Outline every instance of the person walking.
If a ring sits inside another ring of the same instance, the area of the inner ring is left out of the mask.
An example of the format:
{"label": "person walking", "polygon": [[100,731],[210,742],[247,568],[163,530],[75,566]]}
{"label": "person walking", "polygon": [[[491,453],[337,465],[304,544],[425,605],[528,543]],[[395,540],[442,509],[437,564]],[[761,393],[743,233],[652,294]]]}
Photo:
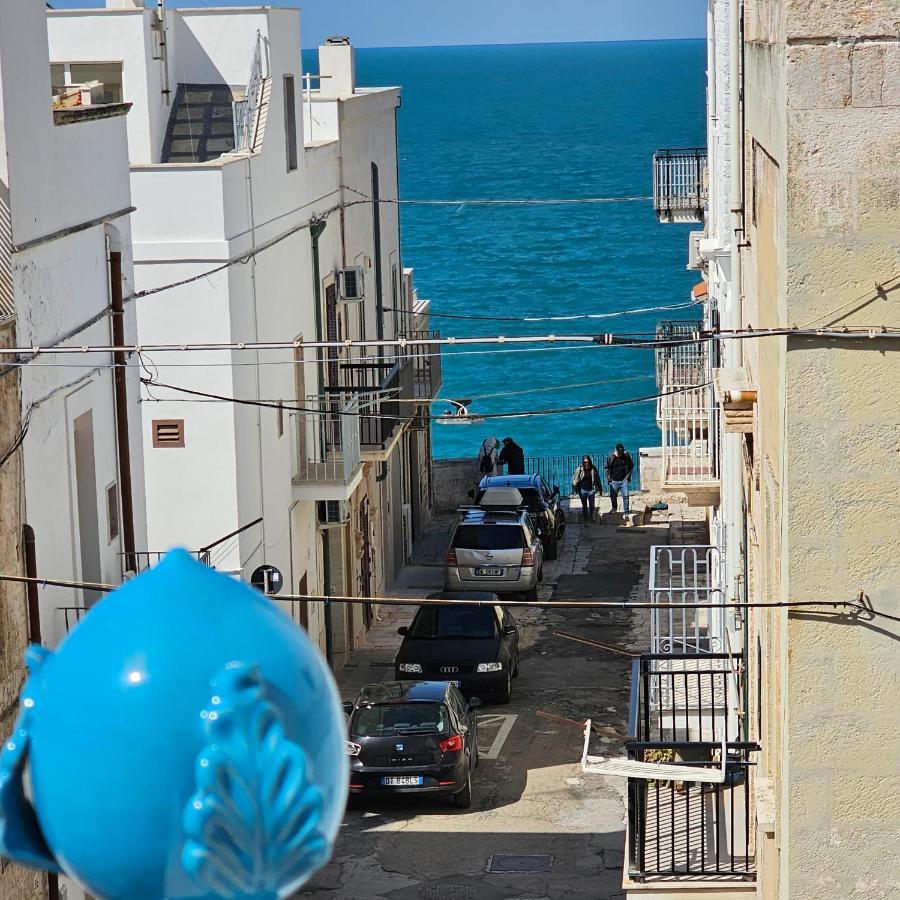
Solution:
{"label": "person walking", "polygon": [[507,437],[502,440],[503,445],[498,458],[500,465],[506,464],[508,475],[520,475],[525,474],[524,451],[511,437]]}
{"label": "person walking", "polygon": [[602,494],[602,487],[598,471],[593,464],[590,456],[585,455],[580,465],[573,475],[572,484],[573,489],[580,497],[582,505],[582,521],[595,521],[595,497]]}
{"label": "person walking", "polygon": [[477,455],[479,474],[479,480],[486,476],[492,476],[501,474],[501,467],[498,458],[498,452],[499,442],[496,437],[487,437],[483,442]]}
{"label": "person walking", "polygon": [[626,516],[629,512],[629,483],[634,467],[634,463],[631,456],[625,449],[623,444],[618,443],[613,451],[606,457],[604,469],[609,489],[612,513],[618,511],[618,496],[621,492],[623,503],[623,511]]}

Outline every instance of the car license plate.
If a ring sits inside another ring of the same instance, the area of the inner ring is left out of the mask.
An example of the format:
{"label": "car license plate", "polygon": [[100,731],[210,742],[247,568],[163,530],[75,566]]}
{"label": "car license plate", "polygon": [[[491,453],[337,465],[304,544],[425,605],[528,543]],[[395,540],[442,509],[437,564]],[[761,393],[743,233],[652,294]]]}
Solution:
{"label": "car license plate", "polygon": [[496,577],[504,575],[506,569],[494,567],[479,567],[474,570],[475,576],[491,576]]}
{"label": "car license plate", "polygon": [[386,776],[382,778],[382,786],[419,786],[423,784],[423,776]]}

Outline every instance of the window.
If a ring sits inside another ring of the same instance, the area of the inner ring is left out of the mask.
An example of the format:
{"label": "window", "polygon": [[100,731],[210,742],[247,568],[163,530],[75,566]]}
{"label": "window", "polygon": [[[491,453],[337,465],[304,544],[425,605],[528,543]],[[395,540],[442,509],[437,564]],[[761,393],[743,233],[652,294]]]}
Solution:
{"label": "window", "polygon": [[349,726],[350,735],[354,737],[381,736],[392,736],[415,733],[426,734],[440,734],[449,732],[445,706],[439,703],[416,702],[403,704],[380,704],[356,709]]}
{"label": "window", "polygon": [[106,489],[107,518],[108,524],[108,540],[111,544],[119,535],[119,505],[117,483],[113,481]]}
{"label": "window", "polygon": [[446,638],[489,639],[497,636],[497,626],[492,609],[485,607],[426,607],[420,609],[408,631],[408,636],[413,639],[439,639]]}
{"label": "window", "polygon": [[151,426],[152,430],[152,444],[154,448],[185,448],[184,419],[162,419],[160,420],[152,420]]}
{"label": "window", "polygon": [[458,527],[454,535],[453,546],[457,548],[483,550],[500,550],[521,548],[525,546],[523,539],[523,528],[519,525],[507,525],[484,524],[480,525],[462,525]]}
{"label": "window", "polygon": [[276,425],[277,437],[281,438],[284,433],[284,414],[283,401],[279,400],[277,404],[276,419]]}
{"label": "window", "polygon": [[287,172],[294,171],[297,167],[297,145],[296,112],[294,76],[284,76],[283,84],[284,88],[284,106],[286,150]]}

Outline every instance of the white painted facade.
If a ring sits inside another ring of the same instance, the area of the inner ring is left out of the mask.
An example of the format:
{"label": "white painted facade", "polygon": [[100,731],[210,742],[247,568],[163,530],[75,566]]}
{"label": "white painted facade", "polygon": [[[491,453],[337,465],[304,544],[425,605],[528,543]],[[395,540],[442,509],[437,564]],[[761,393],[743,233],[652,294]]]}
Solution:
{"label": "white painted facade", "polygon": [[[7,201],[17,342],[26,346],[109,344],[111,339],[109,250],[122,253],[123,292],[133,286],[129,216],[131,205],[124,105],[85,107],[56,118],[52,109],[47,30],[44,5],[25,3],[0,6],[0,200]],[[38,573],[50,578],[120,583],[122,576],[123,529],[113,380],[110,354],[84,354],[77,357],[44,355],[21,369],[21,406],[24,425],[24,520],[35,530]],[[136,369],[126,374],[136,542],[146,541],[139,394]],[[39,591],[42,642],[54,647],[66,634],[66,607],[84,607],[97,598],[87,592],[43,585]],[[134,308],[125,310],[125,340],[136,340]],[[81,613],[69,609],[71,625]]]}
{"label": "white painted facade", "polygon": [[[385,313],[380,329],[378,307],[399,305],[402,268],[397,204],[380,204],[380,258],[376,258],[371,197],[373,164],[377,166],[381,197],[398,197],[395,110],[399,105],[399,90],[354,88],[351,46],[322,48],[323,89],[305,90],[301,73],[298,11],[277,8],[180,9],[158,12],[127,8],[49,12],[51,53],[54,63],[122,61],[123,97],[134,105],[128,119],[136,290],[149,290],[223,267],[219,272],[136,301],[140,342],[299,341],[329,336],[326,297],[339,267],[361,267],[367,292],[363,304],[336,304],[334,326],[341,337],[394,337],[403,322],[395,313]],[[200,398],[157,387],[144,389],[142,406],[148,505],[148,551],[163,551],[176,544],[197,550],[259,518],[263,521],[211,550],[211,563],[247,578],[262,563],[276,566],[285,575],[284,593],[377,594],[385,589],[404,560],[401,512],[411,487],[409,434],[399,428],[388,449],[359,447],[359,464],[344,479],[324,478],[308,460],[321,456],[316,417]],[[298,365],[294,349],[267,352],[161,353],[144,360],[158,381],[228,398],[273,402],[304,408],[322,392],[327,366],[320,367],[310,350]],[[264,48],[262,103],[252,146],[196,163],[164,162],[167,125],[179,85],[229,85],[241,92],[247,84],[258,32]],[[353,646],[366,627],[361,608],[332,605],[336,657]],[[325,645],[325,617],[320,603],[293,604],[289,612]],[[183,420],[184,447],[154,447],[153,422]],[[289,149],[286,79],[293,79],[294,147]],[[322,501],[339,501],[340,520],[322,529]],[[325,229],[314,242],[308,224],[324,218]],[[382,299],[375,297],[380,260]],[[360,562],[366,545],[370,566]]]}

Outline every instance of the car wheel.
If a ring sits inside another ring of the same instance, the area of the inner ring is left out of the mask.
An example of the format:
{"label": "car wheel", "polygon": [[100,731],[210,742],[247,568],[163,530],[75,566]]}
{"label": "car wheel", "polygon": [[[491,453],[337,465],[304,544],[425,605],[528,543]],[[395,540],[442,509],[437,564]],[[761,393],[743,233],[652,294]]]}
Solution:
{"label": "car wheel", "polygon": [[497,702],[501,704],[509,703],[511,698],[511,675],[508,668],[504,687],[497,695]]}
{"label": "car wheel", "polygon": [[555,534],[552,539],[548,539],[544,546],[546,560],[550,561],[558,559],[558,539]]}
{"label": "car wheel", "polygon": [[524,599],[528,602],[536,602],[538,598],[537,587],[536,586],[524,592]]}
{"label": "car wheel", "polygon": [[457,808],[466,809],[470,807],[472,798],[471,789],[471,774],[467,773],[466,783],[464,787],[461,791],[454,795],[453,800],[454,804]]}

